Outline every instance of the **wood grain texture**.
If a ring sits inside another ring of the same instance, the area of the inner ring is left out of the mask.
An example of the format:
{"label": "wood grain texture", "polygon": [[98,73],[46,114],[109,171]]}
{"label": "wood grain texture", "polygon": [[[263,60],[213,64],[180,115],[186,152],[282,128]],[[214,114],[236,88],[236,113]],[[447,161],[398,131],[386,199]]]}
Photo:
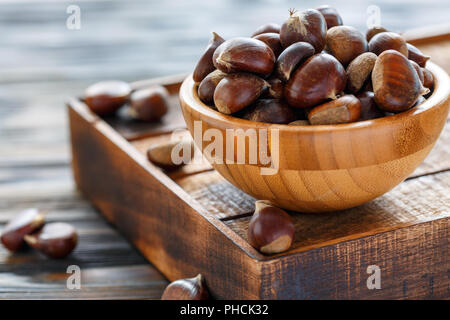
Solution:
{"label": "wood grain texture", "polygon": [[[357,206],[367,202],[387,192],[409,176],[427,156],[439,136],[446,121],[450,104],[450,81],[447,73],[432,63],[428,63],[428,67],[433,73],[436,79],[435,89],[431,97],[420,105],[408,111],[388,117],[348,124],[316,126],[300,126],[278,125],[249,121],[222,114],[203,104],[199,99],[194,81],[189,76],[184,82],[180,90],[180,96],[182,111],[191,135],[195,138],[194,123],[201,124],[201,138],[209,129],[218,130],[223,138],[222,148],[223,154],[216,153],[216,158],[208,159],[214,168],[233,184],[245,192],[258,199],[266,199],[281,207],[292,210],[306,212],[320,212],[340,210]],[[257,164],[250,163],[249,152],[251,148],[250,139],[246,139],[241,148],[236,147],[238,139],[234,137],[234,154],[226,154],[227,146],[227,129],[233,132],[253,130],[257,136],[260,130],[267,130],[267,138],[262,145],[268,146],[269,154],[279,154],[278,172],[271,175],[261,175],[260,170],[262,165],[259,159]],[[201,139],[195,142],[200,151],[204,149],[210,142]],[[278,130],[280,139],[272,146],[273,135],[270,130]],[[245,154],[245,163],[235,163],[240,154]]]}

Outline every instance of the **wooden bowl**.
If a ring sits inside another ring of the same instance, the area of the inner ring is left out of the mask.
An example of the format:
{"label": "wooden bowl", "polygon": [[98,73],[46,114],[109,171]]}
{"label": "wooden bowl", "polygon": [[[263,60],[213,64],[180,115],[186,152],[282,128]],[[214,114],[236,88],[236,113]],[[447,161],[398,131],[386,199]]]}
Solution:
{"label": "wooden bowl", "polygon": [[[426,157],[439,137],[447,118],[450,102],[450,82],[448,74],[435,64],[428,62],[427,67],[435,76],[435,88],[431,97],[421,104],[405,112],[382,118],[348,124],[305,126],[278,125],[249,121],[222,114],[203,104],[197,96],[197,86],[191,76],[185,79],[180,89],[180,100],[184,118],[197,146],[205,153],[204,148],[211,144],[211,136],[222,135],[223,155],[218,151],[211,157],[206,157],[220,174],[230,182],[242,190],[258,199],[266,199],[285,209],[307,212],[320,212],[340,210],[357,206],[369,201],[387,192],[408,177]],[[270,149],[270,155],[276,155],[276,150],[270,144],[272,137],[276,142],[276,135],[269,130],[278,129],[279,138],[279,161],[278,170],[274,175],[261,175],[262,164],[249,161],[248,153],[250,140],[245,138],[246,157],[244,163],[236,163],[236,150],[243,152],[242,148],[235,147],[228,157],[225,151],[226,129],[241,129],[245,131],[249,129],[269,129],[268,139],[261,138]],[[194,125],[195,120],[202,128],[194,135]],[[216,129],[208,132],[210,141],[202,140],[207,129]]]}

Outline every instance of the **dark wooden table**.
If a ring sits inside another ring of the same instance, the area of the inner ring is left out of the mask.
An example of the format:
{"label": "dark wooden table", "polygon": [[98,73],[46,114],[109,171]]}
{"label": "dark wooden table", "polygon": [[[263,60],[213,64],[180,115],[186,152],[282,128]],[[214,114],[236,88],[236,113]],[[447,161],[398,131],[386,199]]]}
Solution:
{"label": "dark wooden table", "polygon": [[[2,35],[0,42],[0,229],[12,217],[23,209],[34,207],[48,211],[48,221],[67,221],[78,229],[80,237],[78,246],[71,256],[63,260],[50,260],[31,250],[12,255],[0,246],[0,299],[108,298],[115,299],[145,298],[158,299],[167,283],[163,276],[151,265],[77,193],[71,174],[66,109],[64,103],[68,96],[78,94],[89,84],[103,78],[118,78],[129,81],[189,71],[209,38],[208,30],[217,30],[227,37],[250,33],[256,26],[271,19],[281,22],[286,10],[269,2],[261,2],[257,7],[238,2],[220,1],[216,8],[207,7],[208,13],[199,19],[197,8],[206,6],[199,1],[173,4],[133,1],[121,2],[81,2],[82,16],[82,30],[68,31],[65,26],[67,2],[21,3],[15,2],[0,4],[0,28]],[[432,8],[432,13],[423,17],[424,3],[417,1],[417,6],[403,22],[396,18],[395,11],[399,12],[395,5],[381,8],[388,12],[383,21],[388,28],[399,30],[415,27],[415,21],[428,23],[444,21],[449,3],[442,1],[444,8]],[[357,11],[364,15],[366,4],[358,4],[358,11],[353,8],[353,2],[347,2],[342,10],[344,18],[349,23],[362,28],[364,23]],[[66,289],[67,269],[68,265],[79,265],[82,275],[81,290]],[[286,7],[295,5],[291,0]]]}

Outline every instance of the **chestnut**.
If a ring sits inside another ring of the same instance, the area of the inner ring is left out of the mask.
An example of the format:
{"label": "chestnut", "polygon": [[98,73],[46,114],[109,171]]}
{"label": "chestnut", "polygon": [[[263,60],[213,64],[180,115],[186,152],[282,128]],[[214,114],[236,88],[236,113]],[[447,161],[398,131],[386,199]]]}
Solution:
{"label": "chestnut", "polygon": [[35,233],[27,235],[24,238],[28,245],[39,251],[50,258],[63,258],[70,254],[76,246],[78,237],[77,233],[74,227],[66,223],[50,223],[45,225],[42,229]]}
{"label": "chestnut", "polygon": [[209,293],[205,285],[204,280],[201,274],[199,274],[194,278],[182,279],[174,281],[167,286],[162,295],[161,300],[209,300]]}
{"label": "chestnut", "polygon": [[392,32],[383,32],[377,34],[373,36],[369,42],[368,47],[369,45],[369,50],[377,55],[379,55],[383,52],[390,49],[398,51],[406,57],[408,57],[408,50],[406,42],[402,36],[396,33]]}
{"label": "chestnut", "polygon": [[2,243],[8,250],[13,251],[18,251],[23,247],[24,243],[24,237],[28,234],[32,233],[40,229],[45,223],[44,219],[44,215],[34,208],[25,210],[17,215],[10,221],[6,225],[1,232],[0,239]]}
{"label": "chestnut", "polygon": [[127,103],[131,92],[130,86],[126,82],[113,80],[111,81],[101,81],[90,86],[85,90],[84,97],[84,101],[93,112],[100,116],[105,116],[113,113],[126,103]]}
{"label": "chestnut", "polygon": [[248,229],[248,235],[249,243],[256,249],[265,254],[273,254],[282,252],[288,250],[292,243],[295,231],[291,217],[283,210],[274,206],[268,200],[258,200],[255,204],[255,211],[250,221]]}
{"label": "chestnut", "polygon": [[378,56],[371,52],[365,52],[360,55],[351,61],[346,70],[347,78],[347,91],[351,93],[355,93],[359,91],[363,86],[367,79],[370,79],[370,76],[377,57]]}
{"label": "chestnut", "polygon": [[296,42],[285,49],[279,56],[275,64],[274,73],[278,78],[285,82],[287,82],[290,78],[291,74],[299,64],[309,57],[315,53],[314,47],[310,44],[306,42]]}
{"label": "chestnut", "polygon": [[222,37],[220,37],[217,33],[213,32],[213,37],[209,42],[206,49],[201,57],[197,63],[193,73],[193,78],[195,82],[200,82],[210,73],[215,69],[212,59],[214,53],[217,47],[225,41]]}
{"label": "chestnut", "polygon": [[279,79],[275,77],[269,77],[271,78],[267,79],[267,84],[268,86],[261,95],[261,97],[265,98],[282,99],[284,94],[284,83]]}
{"label": "chestnut", "polygon": [[281,100],[275,99],[259,99],[243,114],[242,118],[252,121],[271,123],[278,124],[286,124],[292,122],[296,120],[296,115],[293,110],[289,107],[287,103]]}
{"label": "chestnut", "polygon": [[[386,50],[380,54],[375,63],[372,73],[372,85],[373,85],[375,101],[378,107],[384,111],[396,113],[410,109],[416,102],[419,97],[427,92],[423,86],[416,71],[407,58],[402,54],[395,50]],[[371,40],[374,40],[376,36]]]}
{"label": "chestnut", "polygon": [[271,48],[276,58],[277,57],[278,57],[283,50],[280,40],[280,35],[277,33],[264,33],[258,35],[252,38],[259,40],[263,42]]}
{"label": "chestnut", "polygon": [[307,120],[298,120],[294,121],[288,124],[290,125],[299,126],[310,125],[309,121]]}
{"label": "chestnut", "polygon": [[430,91],[433,90],[434,86],[434,77],[432,73],[428,69],[424,68],[422,68],[422,71],[424,78],[423,84],[426,89],[427,87]]}
{"label": "chestnut", "polygon": [[292,44],[298,42],[308,42],[314,47],[316,54],[322,51],[325,45],[325,40],[327,29],[327,25],[324,16],[318,11],[314,9],[309,9],[301,12],[293,10],[289,10],[290,17],[282,24],[280,31],[280,40],[283,47],[286,48]]}
{"label": "chestnut", "polygon": [[386,32],[388,32],[388,30],[383,27],[379,26],[374,26],[370,28],[366,31],[366,38],[367,42],[369,42],[373,36],[379,33]]}
{"label": "chestnut", "polygon": [[219,46],[215,51],[213,55],[213,62],[216,68],[226,73],[239,72],[249,72],[259,74],[263,76],[267,76],[271,74],[273,69],[276,58],[271,48],[263,42],[259,40],[251,38],[238,37],[226,41]]}
{"label": "chestnut", "polygon": [[131,94],[130,101],[130,109],[132,114],[135,118],[140,120],[149,122],[158,121],[168,112],[169,106],[169,93],[165,87],[158,85],[157,85],[144,89],[137,90]]}
{"label": "chestnut", "polygon": [[346,75],[345,70],[339,61],[331,55],[325,53],[321,53],[312,56],[305,61],[293,74],[285,88],[284,96],[290,106],[301,108],[305,108],[317,105],[329,99],[335,99],[337,94],[343,91],[346,85]]}
{"label": "chestnut", "polygon": [[227,74],[219,70],[214,70],[202,80],[198,88],[198,95],[201,101],[205,103],[205,104],[212,105],[214,102],[214,92],[217,85]]}
{"label": "chestnut", "polygon": [[[165,141],[151,145],[147,151],[147,157],[149,161],[162,168],[168,170],[172,170],[177,168],[187,163],[194,158],[194,150],[195,152],[193,141],[190,139],[174,139],[176,140]],[[177,159],[175,160],[172,154],[175,153]]]}
{"label": "chestnut", "polygon": [[422,53],[418,48],[411,44],[407,43],[408,55],[408,59],[415,61],[421,68],[425,67],[427,62],[430,58],[430,56],[428,56]]}
{"label": "chestnut", "polygon": [[217,86],[214,93],[214,102],[217,109],[221,112],[227,114],[231,114],[239,111],[256,101],[263,91],[268,85],[265,80],[255,75],[247,73],[236,73],[234,74],[229,74],[222,79]]}
{"label": "chestnut", "polygon": [[335,8],[327,5],[323,5],[317,8],[317,9],[324,17],[326,22],[327,28],[328,29],[329,29],[335,26],[339,26],[343,25],[343,21],[341,17]]}
{"label": "chestnut", "polygon": [[415,69],[422,84],[424,83],[424,74],[421,67],[414,61],[413,60],[409,60],[410,63],[414,68]]}
{"label": "chestnut", "polygon": [[326,50],[340,61],[343,66],[346,66],[355,58],[368,50],[368,46],[366,40],[364,36],[360,31],[353,27],[349,26],[337,26],[328,30],[326,36]]}
{"label": "chestnut", "polygon": [[335,100],[325,103],[315,107],[309,111],[308,116],[309,123],[313,125],[336,124],[353,122],[358,120],[361,114],[361,105],[359,100],[353,95],[344,95]]}
{"label": "chestnut", "polygon": [[267,33],[280,33],[280,25],[275,23],[267,23],[257,28],[253,34],[252,33],[252,37],[254,37],[260,34]]}
{"label": "chestnut", "polygon": [[356,96],[359,100],[361,105],[361,114],[359,120],[361,121],[374,119],[379,118],[384,116],[384,114],[377,106],[375,102],[374,95],[374,93],[370,91],[365,91],[356,95]]}

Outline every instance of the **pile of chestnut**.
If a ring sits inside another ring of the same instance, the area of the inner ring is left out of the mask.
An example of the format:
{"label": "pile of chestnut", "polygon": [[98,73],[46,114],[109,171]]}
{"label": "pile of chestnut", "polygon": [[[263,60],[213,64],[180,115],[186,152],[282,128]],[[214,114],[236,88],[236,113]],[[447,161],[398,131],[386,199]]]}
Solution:
{"label": "pile of chestnut", "polygon": [[430,57],[425,55],[417,48],[406,42],[401,35],[388,31],[381,26],[368,29],[365,36],[354,27],[345,26],[337,10],[328,6],[322,6],[316,9],[301,11],[289,10],[290,16],[281,26],[271,23],[259,27],[251,37],[239,37],[225,40],[215,33],[195,68],[193,78],[198,85],[198,96],[201,101],[222,113],[253,121],[298,125],[337,124],[377,118],[405,111],[424,101],[425,97],[433,88],[433,74],[424,67]]}
{"label": "pile of chestnut", "polygon": [[169,104],[168,100],[169,96],[167,89],[159,85],[155,85],[148,88],[136,90],[133,91],[129,84],[123,81],[115,80],[109,81],[102,81],[92,85],[85,90],[84,97],[84,101],[93,112],[100,116],[109,116],[113,115],[123,106],[128,104],[129,108],[127,110],[130,117],[136,120],[148,122],[154,122],[158,121],[168,112]]}
{"label": "pile of chestnut", "polygon": [[16,252],[22,249],[27,245],[37,250],[50,258],[63,258],[70,254],[77,245],[78,237],[77,233],[74,227],[69,224],[56,222],[46,224],[44,214],[35,208],[25,210],[14,217],[2,230],[0,236],[0,240],[4,247],[12,252]]}

